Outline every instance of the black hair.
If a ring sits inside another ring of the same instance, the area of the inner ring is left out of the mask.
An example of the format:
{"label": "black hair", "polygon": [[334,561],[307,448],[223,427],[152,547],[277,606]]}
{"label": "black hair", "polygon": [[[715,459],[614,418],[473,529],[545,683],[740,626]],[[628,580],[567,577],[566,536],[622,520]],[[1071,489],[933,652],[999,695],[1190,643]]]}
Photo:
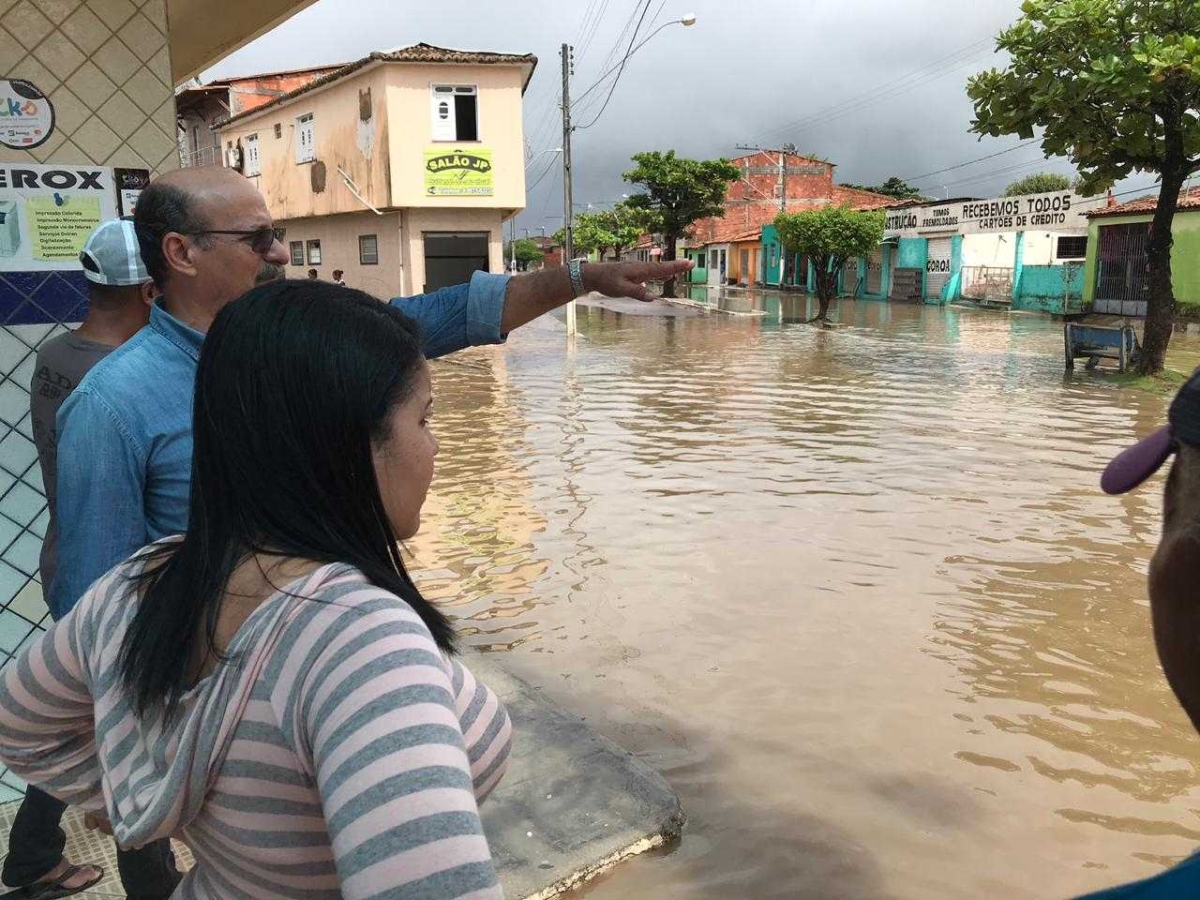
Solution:
{"label": "black hair", "polygon": [[310,280],[315,280],[318,274],[318,270],[315,268],[310,268],[307,273]]}
{"label": "black hair", "polygon": [[181,541],[157,548],[136,582],[142,598],[121,649],[120,672],[141,716],[161,704],[173,714],[197,664],[211,654],[225,660],[215,645],[216,626],[227,584],[236,567],[253,554],[348,563],[361,571],[369,582],[402,598],[418,613],[441,649],[453,653],[454,633],[448,619],[422,596],[404,567],[396,535],[388,519],[373,464],[372,447],[388,438],[389,412],[412,392],[423,358],[416,324],[396,309],[364,293],[325,282],[286,280],[260,285],[220,310],[203,344],[196,378],[193,420],[194,444],[188,530]]}
{"label": "black hair", "polygon": [[196,242],[202,247],[208,247],[208,237],[194,234],[204,230],[210,226],[197,209],[195,198],[179,187],[155,180],[138,197],[134,218],[141,256],[148,273],[160,290],[165,290],[165,280],[169,270],[162,247],[164,237],[171,232],[193,235]]}

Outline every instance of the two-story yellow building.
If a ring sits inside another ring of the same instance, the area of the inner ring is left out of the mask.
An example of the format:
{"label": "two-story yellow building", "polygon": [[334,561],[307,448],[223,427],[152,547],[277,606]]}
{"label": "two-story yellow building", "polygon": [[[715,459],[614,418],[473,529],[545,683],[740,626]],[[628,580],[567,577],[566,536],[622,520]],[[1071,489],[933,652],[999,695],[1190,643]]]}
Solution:
{"label": "two-story yellow building", "polygon": [[369,55],[253,110],[235,116],[218,129],[225,151],[225,161],[256,181],[278,226],[284,227],[291,256],[288,277],[301,277],[314,268],[323,279],[342,269],[347,285],[384,297],[413,294],[467,281],[474,270],[503,271],[503,224],[525,206],[523,95],[536,65],[535,56],[451,50],[420,44],[400,50]]}

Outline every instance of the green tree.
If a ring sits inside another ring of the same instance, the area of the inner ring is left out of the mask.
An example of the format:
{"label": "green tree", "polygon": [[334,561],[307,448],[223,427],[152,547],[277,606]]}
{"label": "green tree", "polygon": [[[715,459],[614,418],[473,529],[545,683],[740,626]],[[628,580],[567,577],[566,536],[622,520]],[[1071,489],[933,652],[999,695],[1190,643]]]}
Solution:
{"label": "green tree", "polygon": [[1074,186],[1072,180],[1066,176],[1058,173],[1044,172],[1028,175],[1009,184],[1004,191],[1004,196],[1015,196],[1071,190]]}
{"label": "green tree", "polygon": [[1184,180],[1200,167],[1200,4],[1192,0],[1025,0],[1022,19],[998,35],[997,46],[1011,57],[1007,68],[982,71],[968,81],[968,93],[975,106],[974,132],[995,136],[1013,134],[1032,139],[1036,128],[1045,129],[1040,142],[1047,155],[1067,155],[1080,173],[1080,190],[1096,194],[1134,172],[1155,172],[1160,176],[1160,189],[1147,250],[1148,305],[1140,370],[1143,375],[1162,370],[1171,333],[1175,304],[1171,276],[1172,224]]}
{"label": "green tree", "polygon": [[819,311],[813,321],[828,322],[828,307],[836,294],[837,278],[847,260],[867,255],[880,243],[884,234],[886,215],[884,211],[857,211],[848,206],[830,206],[793,214],[782,213],[773,221],[786,254],[807,254],[815,268]]}
{"label": "green tree", "polygon": [[[635,167],[623,174],[625,181],[642,186],[643,192],[633,195],[626,203],[627,208],[639,211],[645,215],[644,230],[663,234],[664,241],[662,261],[676,260],[676,245],[694,223],[702,219],[722,215],[728,185],[740,177],[739,170],[726,159],[698,160],[677,157],[674,151],[662,152],[654,151],[635,154],[632,158]],[[664,285],[663,296],[674,297],[676,279],[672,278]]]}
{"label": "green tree", "polygon": [[635,244],[646,230],[647,216],[640,210],[630,209],[622,204],[617,204],[613,209],[588,211],[575,217],[573,229],[574,248],[589,253],[597,250],[601,255],[610,250],[619,257],[622,252]]}
{"label": "green tree", "polygon": [[873,192],[901,199],[915,199],[922,198],[921,191],[896,176],[892,176],[879,185],[872,186],[855,184],[844,184],[845,187]]}
{"label": "green tree", "polygon": [[504,257],[506,261],[511,260],[515,251],[515,256],[519,269],[523,271],[527,269],[530,264],[540,262],[544,259],[544,255],[535,242],[529,239],[518,239],[504,248]]}

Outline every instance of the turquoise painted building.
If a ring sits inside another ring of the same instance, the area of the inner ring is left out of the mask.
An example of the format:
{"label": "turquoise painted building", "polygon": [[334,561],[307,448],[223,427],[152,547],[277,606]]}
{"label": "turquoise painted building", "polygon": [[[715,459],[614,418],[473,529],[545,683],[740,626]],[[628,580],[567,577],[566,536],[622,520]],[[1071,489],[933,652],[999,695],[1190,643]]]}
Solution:
{"label": "turquoise painted building", "polygon": [[705,247],[688,248],[684,252],[685,257],[695,263],[695,267],[688,273],[687,280],[689,284],[697,284],[702,285],[707,283],[707,255]]}

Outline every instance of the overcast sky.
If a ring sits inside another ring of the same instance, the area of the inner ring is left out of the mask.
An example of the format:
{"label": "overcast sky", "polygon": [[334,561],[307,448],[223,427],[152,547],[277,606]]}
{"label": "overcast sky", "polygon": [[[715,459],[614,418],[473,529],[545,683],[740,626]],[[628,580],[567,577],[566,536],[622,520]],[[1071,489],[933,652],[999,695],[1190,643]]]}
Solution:
{"label": "overcast sky", "polygon": [[[837,164],[837,182],[877,183],[892,175],[911,178],[1016,146],[1019,138],[980,139],[968,131],[973,110],[964,90],[968,74],[1003,62],[993,51],[996,32],[1019,16],[1020,0],[745,0],[651,0],[639,40],[664,23],[694,12],[696,25],[667,27],[631,58],[599,122],[574,134],[575,204],[610,203],[631,189],[620,177],[634,151],[671,149],[694,158],[741,155],[737,144],[777,146],[784,141]],[[525,135],[531,153],[561,146],[559,45],[568,40],[577,48],[572,94],[578,97],[626,50],[631,13],[640,12],[643,0],[459,0],[451,4],[385,0],[322,0],[205,73],[203,79],[358,59],[370,52],[421,42],[463,49],[534,53],[540,61],[525,98]],[[1037,144],[962,168],[914,181],[931,196],[994,196],[1015,178],[1034,171],[1074,172],[1065,160],[1042,161]],[[529,168],[530,193],[517,228],[552,231],[562,226],[562,184],[556,155],[535,156]],[[578,105],[576,124],[587,124],[599,111],[610,81]]]}

